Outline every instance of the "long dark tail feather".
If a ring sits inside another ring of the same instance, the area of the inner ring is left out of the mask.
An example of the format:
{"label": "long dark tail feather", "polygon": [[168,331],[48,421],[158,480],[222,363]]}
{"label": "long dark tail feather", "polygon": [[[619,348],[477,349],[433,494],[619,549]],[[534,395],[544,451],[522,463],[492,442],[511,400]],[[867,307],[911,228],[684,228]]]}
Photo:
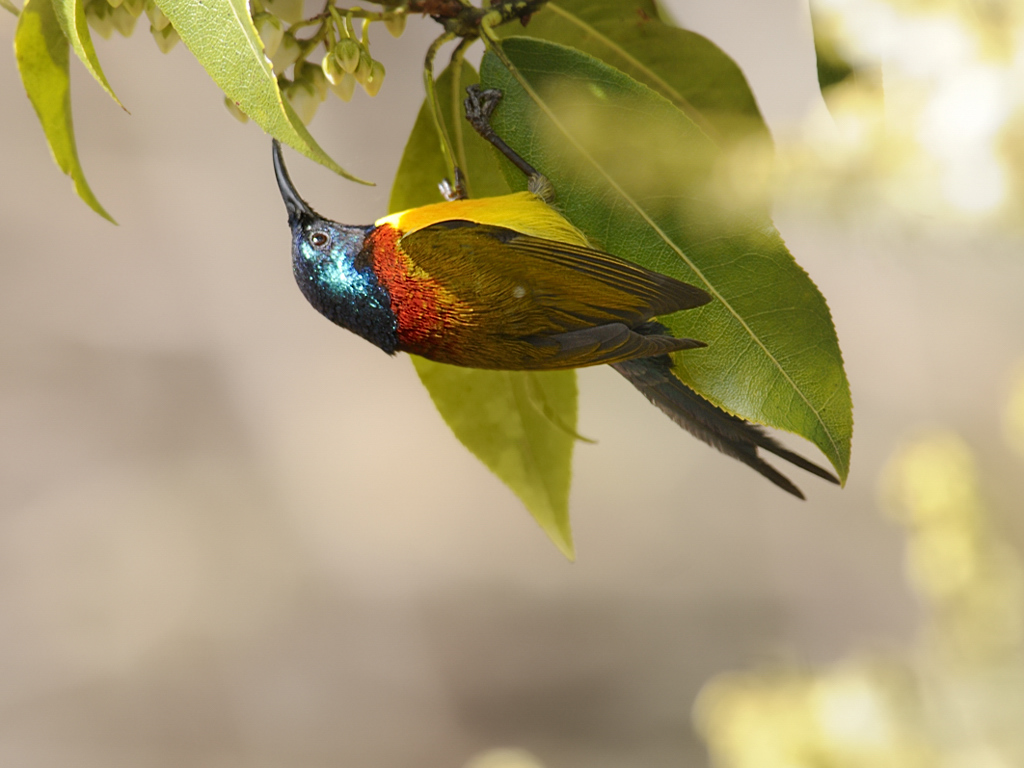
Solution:
{"label": "long dark tail feather", "polygon": [[799,498],[805,498],[799,488],[758,455],[757,449],[761,448],[803,469],[838,485],[838,479],[826,470],[781,446],[759,426],[729,414],[710,403],[684,384],[671,372],[672,362],[668,354],[654,357],[639,358],[616,363],[611,365],[676,423],[701,440],[747,465],[784,490]]}

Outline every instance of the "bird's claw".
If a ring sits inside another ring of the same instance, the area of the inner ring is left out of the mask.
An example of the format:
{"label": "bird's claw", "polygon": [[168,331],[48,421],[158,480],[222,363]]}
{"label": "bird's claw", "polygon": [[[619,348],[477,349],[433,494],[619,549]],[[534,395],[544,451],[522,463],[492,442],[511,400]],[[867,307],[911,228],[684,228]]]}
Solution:
{"label": "bird's claw", "polygon": [[490,131],[490,117],[503,96],[502,92],[497,89],[482,89],[479,84],[474,84],[467,87],[467,97],[464,101],[465,112],[467,120],[471,123],[478,132]]}
{"label": "bird's claw", "polygon": [[453,184],[447,178],[443,179],[438,185],[440,191],[446,202],[450,202],[469,198],[466,189],[465,178],[460,168],[456,167],[454,173],[455,183]]}

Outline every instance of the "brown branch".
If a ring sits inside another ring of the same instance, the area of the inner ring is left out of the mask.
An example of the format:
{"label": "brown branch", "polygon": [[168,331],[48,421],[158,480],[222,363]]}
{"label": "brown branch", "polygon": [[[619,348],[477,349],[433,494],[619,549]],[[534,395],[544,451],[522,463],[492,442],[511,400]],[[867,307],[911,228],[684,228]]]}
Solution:
{"label": "brown branch", "polygon": [[493,0],[489,7],[482,8],[470,5],[463,0],[394,0],[374,0],[388,10],[404,6],[407,12],[429,15],[444,26],[447,31],[452,33],[458,37],[471,38],[479,37],[479,29],[481,21],[485,16],[495,13],[500,14],[500,20],[494,26],[516,20],[526,23],[531,15],[539,10],[549,0]]}

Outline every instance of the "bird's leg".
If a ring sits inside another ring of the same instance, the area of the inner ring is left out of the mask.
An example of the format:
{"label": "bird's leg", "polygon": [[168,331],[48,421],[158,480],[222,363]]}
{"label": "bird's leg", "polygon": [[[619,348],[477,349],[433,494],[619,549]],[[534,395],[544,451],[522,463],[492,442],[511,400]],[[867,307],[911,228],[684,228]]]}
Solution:
{"label": "bird's leg", "polygon": [[[423,74],[428,105],[440,140],[440,148],[447,167],[451,170],[452,180],[443,179],[439,186],[440,191],[445,200],[452,201],[467,198],[465,179],[456,161],[456,156],[450,138],[446,129],[437,95],[433,71],[434,60],[440,47],[455,37],[454,32],[446,31],[429,46],[425,57]],[[456,50],[453,61],[463,48],[464,40]]]}
{"label": "bird's leg", "polygon": [[467,88],[467,97],[464,102],[467,119],[474,129],[504,155],[527,176],[529,190],[546,202],[553,203],[555,196],[554,188],[549,179],[528,163],[496,134],[490,124],[490,117],[502,96],[502,91],[495,89],[485,90],[475,83]]}

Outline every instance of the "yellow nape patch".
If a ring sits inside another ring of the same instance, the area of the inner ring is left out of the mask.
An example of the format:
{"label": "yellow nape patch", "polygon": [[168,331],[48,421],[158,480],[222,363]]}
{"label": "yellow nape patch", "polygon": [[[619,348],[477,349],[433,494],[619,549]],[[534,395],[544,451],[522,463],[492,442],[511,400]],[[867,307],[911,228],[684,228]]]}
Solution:
{"label": "yellow nape patch", "polygon": [[589,243],[583,234],[549,205],[530,192],[519,192],[503,196],[436,203],[392,214],[376,221],[375,226],[389,224],[400,231],[402,237],[442,221],[464,220],[485,225],[500,226],[530,236],[589,247]]}

